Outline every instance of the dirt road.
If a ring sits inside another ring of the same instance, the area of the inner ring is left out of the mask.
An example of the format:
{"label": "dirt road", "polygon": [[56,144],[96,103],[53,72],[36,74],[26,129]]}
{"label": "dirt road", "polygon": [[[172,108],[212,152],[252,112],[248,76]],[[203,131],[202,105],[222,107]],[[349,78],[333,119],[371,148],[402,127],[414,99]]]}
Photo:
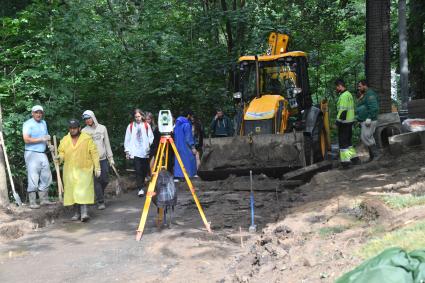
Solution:
{"label": "dirt road", "polygon": [[[0,245],[0,282],[188,282],[196,278],[197,282],[213,282],[223,279],[227,261],[240,252],[238,246],[225,239],[219,234],[210,235],[204,229],[199,215],[195,209],[177,209],[175,219],[176,225],[170,229],[157,230],[154,224],[155,209],[151,209],[148,226],[141,242],[135,242],[135,230],[138,224],[143,200],[136,197],[133,191],[119,199],[110,202],[106,210],[100,212],[92,209],[92,220],[88,223],[73,223],[64,219],[58,220],[55,224],[12,241]],[[181,204],[191,198],[188,193],[179,194]]]}

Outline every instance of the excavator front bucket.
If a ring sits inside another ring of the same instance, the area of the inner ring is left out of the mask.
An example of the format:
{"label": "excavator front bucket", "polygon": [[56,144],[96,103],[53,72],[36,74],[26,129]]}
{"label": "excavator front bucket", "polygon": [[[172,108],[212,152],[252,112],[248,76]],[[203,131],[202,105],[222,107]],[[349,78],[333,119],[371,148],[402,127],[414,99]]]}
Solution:
{"label": "excavator front bucket", "polygon": [[205,139],[205,148],[198,174],[202,179],[207,180],[223,179],[229,176],[230,174],[241,175],[249,174],[250,169],[256,174],[261,173],[271,176],[280,176],[285,172],[305,166],[304,141],[304,137],[302,132],[293,132],[295,133],[258,135],[248,136],[240,136],[221,138]]}

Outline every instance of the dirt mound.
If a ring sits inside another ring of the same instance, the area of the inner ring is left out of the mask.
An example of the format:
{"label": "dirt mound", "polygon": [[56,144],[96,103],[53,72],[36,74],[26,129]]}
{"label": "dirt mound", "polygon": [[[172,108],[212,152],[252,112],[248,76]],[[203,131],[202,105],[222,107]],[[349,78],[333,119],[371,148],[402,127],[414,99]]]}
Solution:
{"label": "dirt mound", "polygon": [[70,214],[70,209],[64,208],[62,204],[59,203],[47,206],[43,206],[39,209],[33,210],[26,206],[17,207],[11,206],[8,208],[4,208],[0,210],[0,241],[4,241],[16,239],[33,230],[44,227],[54,223],[57,218]]}
{"label": "dirt mound", "polygon": [[377,199],[367,198],[361,202],[359,206],[360,210],[360,213],[358,214],[358,218],[367,222],[374,221],[384,222],[392,218],[393,217],[393,213],[390,208],[387,207],[384,203],[384,202],[379,199]]}
{"label": "dirt mound", "polygon": [[383,196],[391,195],[402,196],[407,194],[415,196],[423,195],[425,164],[423,151],[413,150],[399,160],[387,155],[381,160],[353,167],[348,170],[336,169],[314,175],[310,183],[295,189],[301,198],[292,202],[292,207],[281,212],[277,223],[267,225],[258,236],[253,238],[247,254],[236,259],[234,274],[225,279],[230,282],[332,282],[345,272],[360,264],[363,260],[357,253],[365,243],[379,233],[396,229],[423,218],[423,209],[407,208],[401,211],[392,210],[384,201]]}

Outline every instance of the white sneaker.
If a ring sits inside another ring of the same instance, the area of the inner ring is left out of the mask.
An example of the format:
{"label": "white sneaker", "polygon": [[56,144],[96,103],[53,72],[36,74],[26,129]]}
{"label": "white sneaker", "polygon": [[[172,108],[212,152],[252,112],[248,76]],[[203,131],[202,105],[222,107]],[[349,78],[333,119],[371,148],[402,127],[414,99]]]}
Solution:
{"label": "white sneaker", "polygon": [[138,195],[140,197],[144,196],[145,193],[143,188],[141,188],[140,190],[139,188]]}

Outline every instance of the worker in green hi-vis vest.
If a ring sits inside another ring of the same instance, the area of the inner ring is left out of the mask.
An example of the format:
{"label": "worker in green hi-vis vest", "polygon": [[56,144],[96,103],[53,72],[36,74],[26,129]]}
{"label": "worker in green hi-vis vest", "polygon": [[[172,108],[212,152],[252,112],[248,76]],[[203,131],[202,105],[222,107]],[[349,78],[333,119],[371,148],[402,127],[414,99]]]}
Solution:
{"label": "worker in green hi-vis vest", "polygon": [[355,165],[360,164],[360,160],[357,156],[355,149],[352,145],[352,131],[353,125],[355,121],[355,101],[351,93],[346,89],[345,82],[341,79],[336,79],[335,84],[336,90],[339,95],[337,103],[337,116],[336,123],[338,130],[338,138],[340,153],[340,158],[341,164],[343,168],[348,168],[351,164]]}

